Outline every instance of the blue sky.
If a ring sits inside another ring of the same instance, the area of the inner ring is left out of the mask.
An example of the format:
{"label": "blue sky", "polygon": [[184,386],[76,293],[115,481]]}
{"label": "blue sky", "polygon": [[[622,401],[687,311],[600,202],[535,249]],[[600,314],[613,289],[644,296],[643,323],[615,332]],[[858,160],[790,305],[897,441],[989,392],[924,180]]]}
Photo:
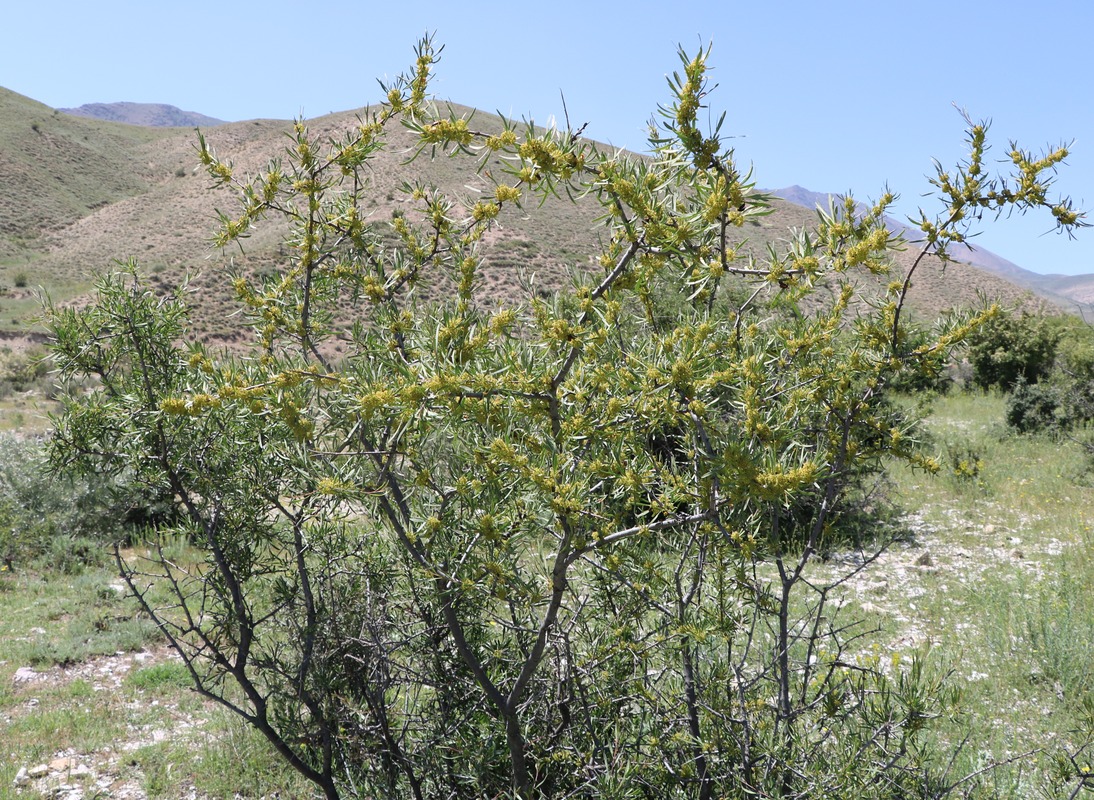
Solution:
{"label": "blue sky", "polygon": [[[572,121],[596,139],[632,149],[644,148],[646,121],[668,94],[664,76],[677,68],[677,44],[691,51],[713,41],[711,117],[727,111],[725,127],[743,164],[753,163],[758,184],[771,189],[797,183],[814,191],[853,192],[861,199],[876,197],[887,185],[901,195],[898,217],[924,204],[933,157],[951,165],[963,156],[963,122],[953,104],[992,121],[993,156],[1004,158],[1011,139],[1034,151],[1075,140],[1073,155],[1058,177],[1057,189],[1094,210],[1094,106],[1090,84],[1094,4],[1087,0],[978,2],[925,0],[915,3],[787,0],[652,3],[570,2],[507,3],[399,2],[148,2],[43,0],[8,4],[3,13],[6,46],[0,50],[0,85],[54,107],[118,101],[161,102],[228,120],[313,116],[355,108],[380,99],[376,78],[396,74],[410,65],[414,41],[429,30],[445,48],[432,90],[441,98],[542,122],[562,117],[562,92]],[[1050,219],[1041,217],[993,223],[977,243],[1036,272],[1094,273],[1094,230],[1080,232],[1075,242],[1053,233]]]}

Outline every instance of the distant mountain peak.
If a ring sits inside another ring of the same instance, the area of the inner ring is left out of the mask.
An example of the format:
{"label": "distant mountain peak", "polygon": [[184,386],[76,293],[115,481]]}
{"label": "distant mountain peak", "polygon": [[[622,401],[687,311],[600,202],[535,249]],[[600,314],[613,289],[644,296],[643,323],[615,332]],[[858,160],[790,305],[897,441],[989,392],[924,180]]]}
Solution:
{"label": "distant mountain peak", "polygon": [[184,111],[172,105],[151,103],[116,102],[114,103],[96,103],[84,104],[77,108],[62,108],[56,110],[67,114],[147,127],[210,127],[226,123],[222,120],[194,112]]}

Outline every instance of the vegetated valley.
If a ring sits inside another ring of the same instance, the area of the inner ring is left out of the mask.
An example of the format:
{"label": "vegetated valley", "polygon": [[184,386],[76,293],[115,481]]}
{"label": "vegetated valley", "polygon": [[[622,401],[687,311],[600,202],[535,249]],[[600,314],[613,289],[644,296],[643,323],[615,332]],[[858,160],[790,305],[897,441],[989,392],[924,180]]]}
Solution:
{"label": "vegetated valley", "polygon": [[[141,128],[63,114],[0,89],[0,518],[0,797],[147,798],[306,797],[314,790],[278,758],[264,738],[229,713],[189,691],[190,675],[121,584],[106,542],[122,540],[131,559],[155,547],[181,565],[197,558],[186,538],[155,530],[173,511],[158,497],[142,506],[109,482],[49,479],[42,440],[50,435],[55,389],[40,316],[42,293],[64,307],[85,304],[97,273],[133,257],[147,286],[164,295],[185,281],[193,326],[186,336],[229,351],[248,343],[231,277],[276,275],[283,264],[286,227],[274,220],[256,226],[240,247],[212,248],[217,207],[231,216],[239,200],[199,170],[193,130]],[[832,613],[861,623],[853,657],[895,675],[918,653],[960,693],[959,714],[934,722],[933,737],[960,745],[951,774],[972,774],[1002,797],[1068,796],[1092,786],[1087,746],[1094,735],[1094,455],[1089,431],[1094,412],[1094,334],[1087,325],[1010,282],[969,265],[930,263],[919,268],[908,306],[923,327],[952,309],[994,300],[1007,309],[936,382],[901,387],[891,400],[922,416],[937,475],[892,462],[853,497],[854,537],[833,541],[810,566],[819,575],[854,564],[878,542],[892,542],[837,588]],[[582,200],[505,214],[483,242],[483,268],[476,299],[485,305],[564,292],[573,272],[590,269],[599,248],[593,205]],[[413,134],[400,131],[372,168],[369,213],[378,226],[411,211],[402,182],[428,181],[472,201],[493,191],[490,162],[478,174],[462,161],[414,153]],[[208,143],[242,174],[255,173],[284,149],[289,122],[258,119],[206,129]],[[815,221],[813,210],[772,198],[773,212],[740,228],[740,246],[757,252]],[[358,111],[308,121],[310,130],[332,140],[356,124]],[[454,291],[449,282],[424,283],[415,302],[430,303]],[[501,121],[476,112],[475,123],[488,132],[501,131]],[[898,275],[915,253],[911,247],[894,255]],[[348,303],[338,324],[352,331],[355,311]]]}

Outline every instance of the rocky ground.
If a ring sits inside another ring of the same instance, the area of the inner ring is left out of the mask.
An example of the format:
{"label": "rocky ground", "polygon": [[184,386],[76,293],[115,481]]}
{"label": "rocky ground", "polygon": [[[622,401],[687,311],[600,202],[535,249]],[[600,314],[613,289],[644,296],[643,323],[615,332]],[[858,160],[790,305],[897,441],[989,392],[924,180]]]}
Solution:
{"label": "rocky ground", "polygon": [[[126,738],[94,752],[57,751],[49,761],[21,766],[14,781],[17,795],[73,800],[111,799],[116,800],[147,800],[148,796],[142,787],[142,773],[132,755],[139,748],[174,738],[201,736],[204,719],[201,715],[182,710],[178,703],[170,700],[154,699],[146,701],[153,706],[162,706],[162,724],[153,726],[132,723],[128,725]],[[40,703],[34,695],[43,689],[81,680],[90,684],[94,692],[113,692],[120,688],[125,677],[132,670],[177,658],[167,647],[134,653],[121,653],[66,667],[55,666],[43,672],[26,667],[18,669],[13,678],[15,692],[25,700],[14,710],[14,714],[33,714]],[[144,700],[137,699],[124,704],[124,712],[146,711]],[[183,787],[178,797],[198,800],[198,793],[191,787]]]}

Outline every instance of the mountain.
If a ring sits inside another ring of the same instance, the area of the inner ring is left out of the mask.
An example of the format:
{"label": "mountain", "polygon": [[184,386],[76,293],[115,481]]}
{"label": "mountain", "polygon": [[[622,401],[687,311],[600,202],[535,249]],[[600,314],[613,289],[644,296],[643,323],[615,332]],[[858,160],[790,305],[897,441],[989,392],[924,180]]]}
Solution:
{"label": "mountain", "polygon": [[[287,232],[283,224],[272,221],[256,227],[240,248],[216,252],[209,243],[217,226],[216,208],[231,215],[239,202],[235,191],[211,188],[198,167],[195,133],[189,129],[144,127],[64,114],[15,93],[0,89],[0,245],[0,336],[14,337],[40,309],[33,287],[41,286],[57,302],[78,302],[90,290],[93,275],[117,261],[137,257],[151,285],[164,292],[190,275],[189,296],[195,308],[195,334],[212,342],[230,342],[242,335],[229,274],[278,270],[285,263],[280,244]],[[570,203],[533,204],[502,216],[483,249],[485,269],[480,287],[484,300],[523,296],[525,279],[534,273],[536,290],[562,287],[573,270],[586,268],[600,251],[599,208],[590,197]],[[476,198],[493,190],[491,179],[468,160],[422,157],[405,162],[416,141],[412,133],[398,126],[370,168],[371,192],[365,209],[378,224],[413,208],[400,187],[404,181],[432,183],[455,198]],[[953,306],[976,304],[979,291],[1013,306],[1031,302],[1017,284],[965,264],[942,265],[929,259],[919,270],[907,307],[927,319]],[[209,145],[232,161],[238,177],[256,174],[282,152],[291,121],[253,120],[220,125],[204,131]],[[771,213],[733,232],[742,252],[752,251],[761,259],[768,245],[789,238],[792,229],[810,226],[815,216],[808,208],[775,198]],[[359,108],[310,120],[308,125],[321,141],[339,140],[358,127]],[[476,128],[499,133],[502,120],[478,111]],[[419,298],[430,300],[451,291],[441,280],[418,291]],[[896,271],[908,269],[911,254],[895,253]],[[453,106],[455,114],[469,114],[471,109]]]}
{"label": "mountain", "polygon": [[224,121],[194,112],[184,111],[172,105],[148,103],[117,102],[84,104],[77,108],[62,108],[57,110],[62,113],[72,115],[147,127],[211,127],[224,124]]}
{"label": "mountain", "polygon": [[[1070,311],[1081,310],[1085,311],[1094,305],[1094,274],[1071,276],[1052,274],[1044,275],[1027,270],[986,249],[971,244],[966,247],[956,247],[950,255],[956,260],[985,271],[1046,299],[1054,304]],[[831,199],[840,196],[835,194],[815,192],[796,185],[775,190],[771,193],[790,202],[810,209],[827,208]],[[888,217],[887,224],[891,231],[903,234],[909,242],[915,242],[920,232]]]}

